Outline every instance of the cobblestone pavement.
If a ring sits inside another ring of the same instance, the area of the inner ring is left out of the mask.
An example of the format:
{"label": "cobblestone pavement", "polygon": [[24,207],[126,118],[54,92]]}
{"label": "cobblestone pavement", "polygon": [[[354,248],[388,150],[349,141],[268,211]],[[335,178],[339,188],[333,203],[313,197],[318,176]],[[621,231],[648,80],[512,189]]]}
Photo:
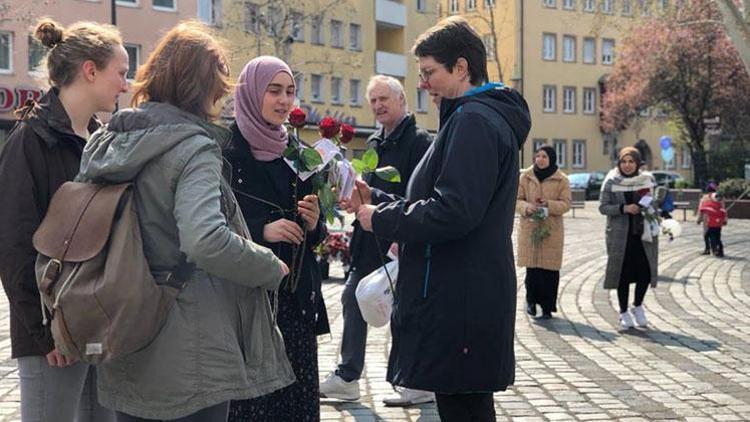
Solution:
{"label": "cobblestone pavement", "polygon": [[[750,311],[750,221],[731,221],[723,232],[727,257],[723,259],[700,255],[703,245],[701,228],[689,219],[683,226],[683,235],[672,243],[662,242],[660,249],[660,282],[657,288],[649,291],[644,304],[650,321],[648,329],[618,330],[616,294],[600,287],[606,262],[604,239],[604,218],[597,213],[595,203],[589,202],[585,210],[577,210],[576,218],[566,217],[566,246],[560,285],[559,313],[550,321],[535,321],[524,314],[524,300],[518,300],[516,335],[517,370],[515,387],[494,396],[499,420],[529,421],[598,420],[750,421]],[[434,404],[405,408],[385,408],[380,401],[393,391],[385,379],[390,334],[386,327],[370,331],[364,377],[361,383],[362,400],[356,404],[324,400],[321,407],[323,421],[425,421],[439,421]],[[4,295],[0,298],[0,421],[20,420],[18,378],[15,362],[10,359],[8,308]],[[319,354],[321,378],[336,365],[343,323],[340,298],[343,285],[341,268],[333,268],[334,278],[323,285],[333,335],[320,337]],[[523,269],[518,269],[519,298],[524,298]]]}

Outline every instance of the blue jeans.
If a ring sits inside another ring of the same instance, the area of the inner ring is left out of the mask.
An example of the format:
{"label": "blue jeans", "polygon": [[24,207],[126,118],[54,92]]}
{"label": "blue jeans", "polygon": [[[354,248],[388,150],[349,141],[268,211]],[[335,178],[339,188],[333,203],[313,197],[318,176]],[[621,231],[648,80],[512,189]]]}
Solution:
{"label": "blue jeans", "polygon": [[114,412],[99,405],[97,396],[96,383],[96,372],[94,367],[80,362],[64,368],[53,367],[48,364],[45,357],[41,356],[18,357],[18,363],[21,394],[21,418],[23,422],[111,422],[115,421]]}
{"label": "blue jeans", "polygon": [[361,376],[364,366],[368,327],[362,316],[355,294],[356,289],[361,279],[368,275],[355,270],[350,272],[342,294],[343,316],[344,318],[343,335],[341,347],[341,361],[336,370],[336,374],[346,381],[358,380]]}

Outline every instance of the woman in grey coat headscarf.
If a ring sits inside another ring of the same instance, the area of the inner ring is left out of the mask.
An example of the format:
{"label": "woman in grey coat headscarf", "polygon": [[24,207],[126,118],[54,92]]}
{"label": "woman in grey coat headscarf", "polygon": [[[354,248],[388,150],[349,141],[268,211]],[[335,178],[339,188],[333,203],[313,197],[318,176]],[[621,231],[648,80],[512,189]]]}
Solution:
{"label": "woman in grey coat headscarf", "polygon": [[[645,327],[648,323],[642,304],[649,285],[656,287],[658,254],[658,225],[654,224],[656,220],[656,205],[653,200],[655,183],[653,177],[648,173],[639,172],[641,161],[638,149],[631,147],[626,147],[621,150],[617,167],[609,172],[602,187],[599,210],[607,217],[606,240],[608,259],[604,284],[605,289],[617,289],[620,315],[620,323],[623,328],[631,328],[637,325]],[[636,284],[633,307],[628,310],[629,292],[631,282]]]}

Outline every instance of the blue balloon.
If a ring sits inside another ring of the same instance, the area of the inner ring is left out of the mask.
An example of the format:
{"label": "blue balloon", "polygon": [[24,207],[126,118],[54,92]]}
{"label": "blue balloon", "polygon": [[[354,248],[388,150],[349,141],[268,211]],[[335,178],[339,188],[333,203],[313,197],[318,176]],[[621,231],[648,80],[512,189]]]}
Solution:
{"label": "blue balloon", "polygon": [[663,150],[670,149],[672,145],[672,138],[669,136],[662,136],[660,139],[660,145]]}
{"label": "blue balloon", "polygon": [[661,154],[662,158],[664,162],[670,162],[673,160],[674,156],[674,149],[670,147],[671,148],[662,149]]}

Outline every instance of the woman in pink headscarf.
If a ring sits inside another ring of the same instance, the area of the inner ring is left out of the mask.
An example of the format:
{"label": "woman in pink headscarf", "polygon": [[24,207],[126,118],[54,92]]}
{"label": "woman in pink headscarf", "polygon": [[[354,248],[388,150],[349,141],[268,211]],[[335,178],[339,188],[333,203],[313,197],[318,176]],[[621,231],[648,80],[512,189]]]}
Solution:
{"label": "woman in pink headscarf", "polygon": [[[312,182],[298,179],[297,174],[282,157],[290,136],[284,125],[293,107],[296,89],[292,73],[287,64],[275,57],[262,56],[249,61],[240,75],[235,94],[236,121],[230,128],[233,134],[232,142],[225,152],[225,157],[231,166],[231,184],[254,241],[272,249],[290,268],[291,272],[282,282],[277,301],[277,324],[283,335],[287,354],[297,379],[297,383],[266,396],[231,403],[229,421],[319,421],[319,390],[316,335],[330,332],[320,287],[321,275],[312,250],[327,235],[317,196],[312,194]],[[246,359],[251,359],[264,345],[247,344],[245,349]]]}

